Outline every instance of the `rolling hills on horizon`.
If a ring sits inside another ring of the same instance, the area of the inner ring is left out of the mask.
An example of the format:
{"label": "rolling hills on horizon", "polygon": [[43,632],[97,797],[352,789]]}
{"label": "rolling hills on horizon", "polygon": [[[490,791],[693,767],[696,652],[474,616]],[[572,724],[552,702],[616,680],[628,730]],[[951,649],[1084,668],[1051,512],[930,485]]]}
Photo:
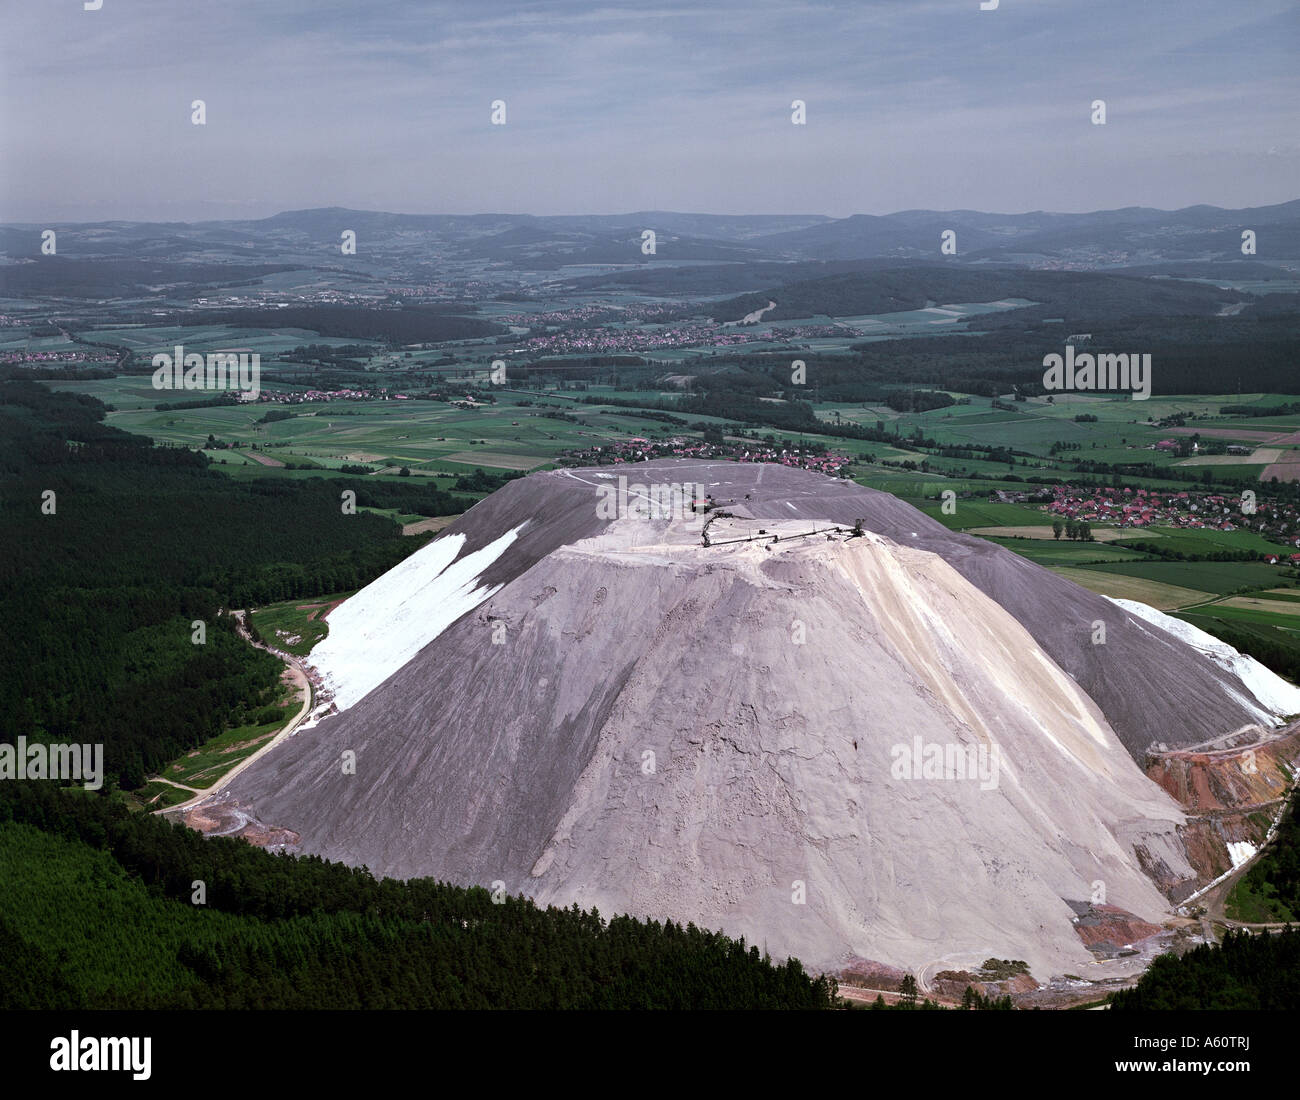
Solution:
{"label": "rolling hills on horizon", "polygon": [[[960,263],[1015,264],[1059,262],[1098,268],[1165,262],[1240,259],[1241,231],[1250,228],[1260,237],[1259,259],[1300,259],[1300,201],[1235,210],[1199,205],[1171,211],[1139,207],[1083,213],[1034,212],[1010,214],[957,211],[906,210],[884,215],[736,215],[648,211],[606,215],[454,214],[403,214],[332,207],[285,211],[260,219],[187,223],[126,221],[58,222],[49,226],[65,233],[61,254],[77,257],[101,256],[168,257],[193,249],[247,259],[264,258],[272,251],[335,249],[340,231],[353,229],[367,246],[392,252],[433,245],[454,258],[538,269],[587,264],[750,263],[939,258],[942,233],[956,233],[956,254],[947,258]],[[39,256],[41,225],[0,223],[0,252],[14,258]],[[659,237],[654,256],[641,254],[641,232],[652,228]]]}

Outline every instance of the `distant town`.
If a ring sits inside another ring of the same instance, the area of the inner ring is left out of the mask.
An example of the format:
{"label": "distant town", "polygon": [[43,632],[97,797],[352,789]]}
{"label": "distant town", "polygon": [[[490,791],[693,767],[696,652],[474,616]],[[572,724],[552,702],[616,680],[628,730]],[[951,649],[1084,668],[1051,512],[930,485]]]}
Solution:
{"label": "distant town", "polygon": [[558,461],[561,465],[574,467],[638,462],[666,458],[727,459],[739,462],[764,462],[819,472],[834,477],[848,477],[852,461],[851,456],[827,452],[814,447],[788,447],[760,442],[692,442],[680,437],[657,441],[634,437],[602,445],[565,452]]}

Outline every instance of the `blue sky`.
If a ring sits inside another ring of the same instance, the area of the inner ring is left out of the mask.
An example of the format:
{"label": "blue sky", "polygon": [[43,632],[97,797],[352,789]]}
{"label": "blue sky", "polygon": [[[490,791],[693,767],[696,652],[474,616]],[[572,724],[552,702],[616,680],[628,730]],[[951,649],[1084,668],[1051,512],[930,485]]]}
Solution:
{"label": "blue sky", "polygon": [[[334,0],[104,0],[101,11],[83,12],[81,0],[0,0],[0,221],[245,218],[296,208],[332,205],[411,212],[601,213],[661,209],[733,213],[884,213],[908,208],[1077,211],[1127,206],[1262,205],[1300,197],[1300,6],[1293,0],[1001,0],[997,11],[979,11],[979,0],[857,0],[851,3],[500,3],[346,2]],[[1105,99],[1109,122],[1095,127],[1088,117],[1093,99]],[[790,125],[790,102],[807,101],[807,126]],[[206,100],[208,125],[191,126],[189,104]],[[506,100],[507,125],[490,125],[489,104]]]}

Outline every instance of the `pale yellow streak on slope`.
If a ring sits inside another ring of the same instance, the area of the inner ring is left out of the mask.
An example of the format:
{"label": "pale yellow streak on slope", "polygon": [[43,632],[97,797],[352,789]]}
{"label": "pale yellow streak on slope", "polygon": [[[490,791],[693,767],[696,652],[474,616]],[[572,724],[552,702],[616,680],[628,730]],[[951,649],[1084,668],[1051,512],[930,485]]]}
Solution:
{"label": "pale yellow streak on slope", "polygon": [[[1099,721],[1085,694],[1041,649],[1029,633],[1008,612],[978,590],[937,555],[898,546],[876,535],[847,542],[834,560],[852,582],[904,659],[931,691],[985,743],[1002,743],[970,702],[941,655],[939,637],[982,668],[986,677],[1061,752],[1094,774],[1110,771],[1107,760],[1117,743],[1112,732]],[[1027,661],[1039,667],[1041,674],[1027,680],[1025,674]]]}

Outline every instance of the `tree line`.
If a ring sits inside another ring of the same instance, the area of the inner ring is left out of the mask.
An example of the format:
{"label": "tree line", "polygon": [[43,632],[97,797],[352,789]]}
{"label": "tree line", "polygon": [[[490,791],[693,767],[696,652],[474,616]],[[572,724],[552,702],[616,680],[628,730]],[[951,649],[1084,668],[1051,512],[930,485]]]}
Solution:
{"label": "tree line", "polygon": [[1190,1010],[1293,1011],[1300,1007],[1300,932],[1289,926],[1278,933],[1253,935],[1245,931],[1228,931],[1219,946],[1203,944],[1182,955],[1166,954],[1155,959],[1134,989],[1116,992],[1109,1001],[1113,1011],[1185,1011]]}
{"label": "tree line", "polygon": [[[152,447],[149,440],[104,425],[104,405],[82,394],[54,394],[35,382],[0,384],[0,595],[6,610],[6,630],[0,633],[0,708],[8,717],[4,736],[51,742],[104,742],[106,770],[123,787],[139,787],[146,774],[264,706],[280,666],[237,638],[219,610],[358,589],[417,549],[429,536],[401,537],[399,525],[375,513],[344,513],[340,494],[353,490],[358,505],[437,515],[462,511],[462,500],[423,484],[340,479],[234,481],[211,467],[205,456],[185,449]],[[194,645],[192,623],[206,624],[206,641]]]}
{"label": "tree line", "polygon": [[[796,958],[776,964],[751,944],[688,924],[603,916],[595,909],[540,907],[525,899],[423,879],[396,881],[314,857],[274,855],[236,839],[205,837],[154,816],[131,813],[108,797],[30,781],[0,784],[0,872],[21,887],[0,894],[0,1008],[289,1009],[373,1008],[824,1009],[836,1004],[836,981],[807,973]],[[203,904],[193,904],[196,880],[207,888]]]}

